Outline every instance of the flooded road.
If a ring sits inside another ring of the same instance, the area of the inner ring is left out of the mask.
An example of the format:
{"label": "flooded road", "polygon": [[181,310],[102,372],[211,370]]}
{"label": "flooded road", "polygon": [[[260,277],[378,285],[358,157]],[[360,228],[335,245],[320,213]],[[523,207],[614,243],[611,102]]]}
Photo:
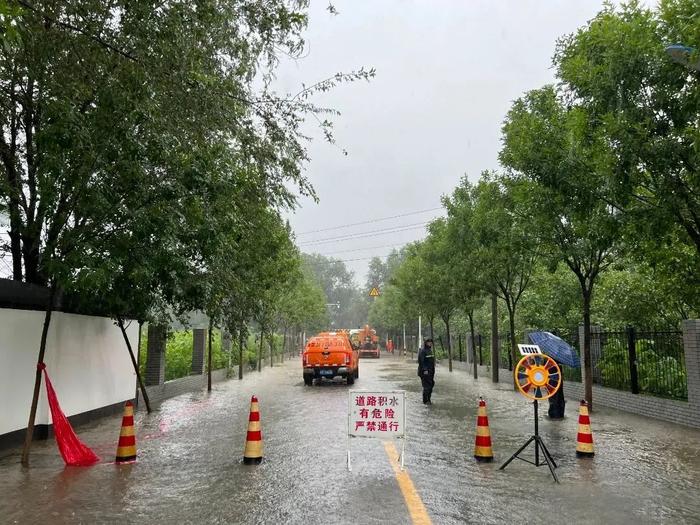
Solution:
{"label": "flooded road", "polygon": [[[248,377],[214,385],[214,391],[182,395],[163,403],[153,414],[136,413],[138,463],[118,466],[112,463],[121,421],[120,415],[76,428],[82,440],[105,460],[90,468],[65,468],[53,441],[34,443],[31,469],[19,466],[19,450],[4,451],[0,460],[0,523],[359,523],[411,523],[411,517],[383,444],[374,440],[351,440],[353,472],[346,471],[347,385],[340,383],[304,387],[297,359]],[[597,455],[592,460],[576,459],[577,406],[569,402],[565,421],[540,420],[540,432],[559,467],[560,485],[554,484],[546,468],[515,461],[503,472],[497,469],[533,432],[532,405],[505,385],[493,385],[486,377],[475,382],[464,369],[449,373],[444,366],[438,367],[432,406],[423,406],[414,364],[384,354],[380,360],[361,360],[361,375],[354,390],[407,390],[407,418],[406,469],[433,523],[700,523],[700,432],[600,408],[591,417]],[[265,461],[257,467],[241,463],[251,396],[255,393],[260,401]],[[481,465],[472,459],[478,396],[487,400],[495,462]]]}

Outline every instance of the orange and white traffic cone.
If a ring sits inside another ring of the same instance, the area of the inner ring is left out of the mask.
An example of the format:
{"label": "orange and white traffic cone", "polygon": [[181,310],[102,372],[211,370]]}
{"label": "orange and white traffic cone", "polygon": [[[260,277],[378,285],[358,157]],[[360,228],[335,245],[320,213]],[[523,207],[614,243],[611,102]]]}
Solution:
{"label": "orange and white traffic cone", "polygon": [[491,439],[489,426],[486,408],[486,404],[483,398],[479,398],[479,404],[477,418],[477,422],[475,443],[474,456],[477,461],[482,462],[489,462],[493,461],[493,455]]}
{"label": "orange and white traffic cone", "polygon": [[586,401],[582,400],[580,404],[576,452],[577,457],[593,457],[594,455],[593,438],[590,425],[590,418]]}
{"label": "orange and white traffic cone", "polygon": [[258,400],[256,396],[252,396],[251,403],[248,428],[243,460],[244,464],[259,464],[263,458],[263,445]]}
{"label": "orange and white traffic cone", "polygon": [[116,464],[136,461],[137,455],[134,424],[134,407],[132,401],[127,401],[125,405],[124,412],[118,445],[115,462]]}

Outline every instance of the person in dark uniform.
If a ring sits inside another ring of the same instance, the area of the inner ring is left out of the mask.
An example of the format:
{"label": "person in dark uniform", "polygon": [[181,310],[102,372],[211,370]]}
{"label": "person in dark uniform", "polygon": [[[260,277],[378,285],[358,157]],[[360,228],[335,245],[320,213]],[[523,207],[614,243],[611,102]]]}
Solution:
{"label": "person in dark uniform", "polygon": [[[562,376],[560,387],[554,395],[549,398],[549,406],[548,415],[550,419],[557,420],[565,418],[565,405],[566,403],[563,390],[564,388],[564,381]],[[558,363],[561,370],[562,365]]]}
{"label": "person in dark uniform", "polygon": [[423,403],[431,406],[431,396],[434,385],[435,363],[435,358],[433,348],[433,339],[426,339],[423,347],[418,354],[418,375],[421,379],[423,390]]}

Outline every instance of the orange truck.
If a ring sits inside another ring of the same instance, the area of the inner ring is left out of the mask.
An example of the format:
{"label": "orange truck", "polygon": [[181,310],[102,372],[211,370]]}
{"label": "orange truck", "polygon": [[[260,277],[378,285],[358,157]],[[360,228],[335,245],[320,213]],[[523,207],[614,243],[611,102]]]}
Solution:
{"label": "orange truck", "polygon": [[333,379],[338,376],[345,379],[348,385],[354,384],[355,379],[359,378],[359,355],[357,350],[352,346],[346,332],[323,332],[309,339],[302,354],[303,374],[304,383],[308,386],[312,385],[314,380]]}
{"label": "orange truck", "polygon": [[380,351],[379,340],[375,330],[369,327],[369,325],[365,325],[364,328],[350,331],[350,337],[354,347],[359,350],[360,357],[371,357],[380,358]]}

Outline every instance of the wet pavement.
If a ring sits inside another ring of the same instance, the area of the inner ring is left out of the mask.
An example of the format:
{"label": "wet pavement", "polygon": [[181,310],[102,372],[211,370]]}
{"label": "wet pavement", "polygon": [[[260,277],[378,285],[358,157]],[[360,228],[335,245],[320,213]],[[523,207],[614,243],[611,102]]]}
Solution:
{"label": "wet pavement", "polygon": [[[347,385],[339,383],[305,387],[299,363],[296,359],[244,378],[214,385],[213,393],[198,392],[167,400],[151,416],[139,411],[136,417],[138,463],[119,466],[112,464],[122,417],[116,416],[76,428],[79,436],[105,460],[89,468],[65,468],[53,441],[37,442],[33,448],[30,470],[19,466],[19,449],[0,452],[0,523],[359,523],[411,523],[411,518],[382,442],[356,439],[351,441],[353,471],[346,471]],[[475,382],[464,369],[449,373],[444,365],[438,368],[432,406],[423,406],[414,364],[384,354],[380,360],[361,360],[361,375],[354,390],[407,390],[407,419],[406,468],[434,523],[636,523],[700,523],[700,431],[600,408],[591,417],[597,455],[592,459],[576,459],[577,406],[569,402],[565,421],[550,421],[540,416],[540,433],[558,464],[559,485],[554,484],[547,469],[515,460],[504,472],[497,469],[533,432],[532,404],[504,385],[493,385],[486,377]],[[266,459],[259,467],[241,464],[251,394],[259,396]],[[481,465],[472,458],[478,395],[486,398],[496,461]]]}

